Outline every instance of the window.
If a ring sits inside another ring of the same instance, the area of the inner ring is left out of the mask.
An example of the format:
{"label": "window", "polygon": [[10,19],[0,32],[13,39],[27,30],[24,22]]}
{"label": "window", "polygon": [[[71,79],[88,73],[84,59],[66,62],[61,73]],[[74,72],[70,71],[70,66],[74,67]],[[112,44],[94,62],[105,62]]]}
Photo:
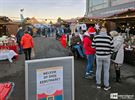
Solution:
{"label": "window", "polygon": [[108,0],[89,0],[89,9],[90,7],[89,11],[99,10],[100,9],[107,8],[108,6]]}
{"label": "window", "polygon": [[107,6],[109,5],[105,3],[103,4],[97,5],[92,7],[92,11],[101,9],[109,7]]}
{"label": "window", "polygon": [[92,4],[93,6],[102,4],[107,3],[108,0],[91,0],[92,2]]}
{"label": "window", "polygon": [[116,6],[122,4],[129,3],[135,1],[135,0],[111,0],[111,6]]}

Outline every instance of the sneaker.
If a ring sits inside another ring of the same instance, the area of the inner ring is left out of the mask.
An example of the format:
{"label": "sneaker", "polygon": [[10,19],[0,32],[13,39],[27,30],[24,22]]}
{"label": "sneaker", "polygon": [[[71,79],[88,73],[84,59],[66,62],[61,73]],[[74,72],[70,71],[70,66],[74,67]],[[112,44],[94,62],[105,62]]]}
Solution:
{"label": "sneaker", "polygon": [[85,76],[86,75],[87,76],[91,74],[87,72],[86,72]]}
{"label": "sneaker", "polygon": [[97,84],[97,89],[101,89],[101,85],[99,84]]}
{"label": "sneaker", "polygon": [[95,74],[94,73],[90,73],[91,76],[95,77]]}
{"label": "sneaker", "polygon": [[104,90],[107,91],[112,88],[109,86],[108,87],[104,87]]}
{"label": "sneaker", "polygon": [[85,75],[85,78],[88,79],[92,79],[95,78],[91,75]]}
{"label": "sneaker", "polygon": [[89,76],[86,76],[83,78],[88,79],[89,79]]}
{"label": "sneaker", "polygon": [[89,73],[94,74],[94,72],[93,71],[89,71]]}

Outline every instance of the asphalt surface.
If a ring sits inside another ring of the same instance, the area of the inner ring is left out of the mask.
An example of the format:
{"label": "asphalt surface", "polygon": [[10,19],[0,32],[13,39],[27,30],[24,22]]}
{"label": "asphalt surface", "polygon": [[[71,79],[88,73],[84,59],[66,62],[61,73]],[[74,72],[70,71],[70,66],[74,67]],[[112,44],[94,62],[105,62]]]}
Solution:
{"label": "asphalt surface", "polygon": [[[114,71],[113,67],[111,67],[110,74],[110,84],[112,88],[108,91],[104,91],[103,89],[97,89],[95,83],[95,79],[91,80],[85,79],[84,76],[86,63],[86,59],[84,59],[78,58],[80,59],[75,59],[75,100],[110,100],[110,94],[113,93],[117,93],[120,95],[130,95],[134,96],[133,98],[129,98],[125,97],[126,98],[120,98],[116,100],[135,100],[135,66],[131,66],[126,64],[122,67],[122,83],[119,83],[121,84],[115,82],[115,78]],[[10,81],[15,83],[15,87],[13,92],[11,96],[11,100],[25,100],[25,76],[24,67],[25,69],[24,62],[24,55],[20,55],[19,58],[19,60],[14,60],[14,63],[10,64],[9,65],[8,61],[1,61],[0,64],[0,82],[5,82]],[[60,42],[52,38],[36,37],[35,39],[34,37],[35,43],[35,47],[36,57],[33,59],[38,59],[56,57],[60,57],[67,56],[69,55],[69,51],[65,49],[61,46]]]}

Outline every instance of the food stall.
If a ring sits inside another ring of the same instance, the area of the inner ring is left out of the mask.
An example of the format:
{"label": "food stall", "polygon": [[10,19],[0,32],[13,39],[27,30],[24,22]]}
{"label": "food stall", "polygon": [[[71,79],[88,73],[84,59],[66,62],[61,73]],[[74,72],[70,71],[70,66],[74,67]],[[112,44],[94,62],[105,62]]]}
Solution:
{"label": "food stall", "polygon": [[121,34],[125,40],[124,45],[125,43],[124,52],[124,62],[130,64],[134,66],[135,64],[135,9],[129,9],[126,11],[124,11],[120,13],[114,15],[107,18],[104,18],[105,21],[107,21],[109,28],[110,31],[115,29],[116,30],[121,33]]}
{"label": "food stall", "polygon": [[4,17],[0,17],[0,55],[2,59],[3,57],[2,56],[4,53],[7,54],[9,53],[9,50],[11,52],[10,50],[12,50],[12,54],[13,55],[17,56],[16,57],[17,60],[18,58],[18,45],[17,44],[15,35],[16,35],[19,24],[17,24],[13,22],[7,17],[3,16]]}
{"label": "food stall", "polygon": [[16,35],[19,25],[20,24],[12,21],[12,20],[5,16],[0,16],[0,37],[4,35],[8,36],[8,35],[12,34]]}
{"label": "food stall", "polygon": [[131,35],[131,36],[128,37],[130,38],[126,38],[125,41],[124,55],[124,62],[132,65],[135,65],[135,35]]}
{"label": "food stall", "polygon": [[12,62],[12,58],[15,56],[17,60],[18,58],[18,46],[16,41],[16,37],[13,35],[10,36],[10,37],[2,35],[4,36],[0,37],[0,60],[3,60],[7,58],[7,60],[8,58],[10,62]]}

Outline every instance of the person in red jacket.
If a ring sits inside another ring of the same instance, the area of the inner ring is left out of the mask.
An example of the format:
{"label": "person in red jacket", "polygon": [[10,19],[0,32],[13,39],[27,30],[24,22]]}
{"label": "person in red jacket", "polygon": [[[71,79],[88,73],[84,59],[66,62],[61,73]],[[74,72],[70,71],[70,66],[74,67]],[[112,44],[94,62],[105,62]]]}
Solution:
{"label": "person in red jacket", "polygon": [[85,31],[84,38],[84,45],[85,53],[87,57],[87,62],[86,71],[85,78],[93,78],[94,76],[93,72],[93,68],[94,60],[96,51],[93,47],[92,49],[92,40],[94,36],[93,34],[86,32]]}
{"label": "person in red jacket", "polygon": [[65,34],[63,34],[61,39],[61,43],[64,48],[66,48],[67,44],[67,39]]}
{"label": "person in red jacket", "polygon": [[30,60],[31,58],[31,49],[34,48],[34,42],[32,36],[26,31],[21,40],[21,44],[23,47],[24,52],[25,56],[25,60]]}

